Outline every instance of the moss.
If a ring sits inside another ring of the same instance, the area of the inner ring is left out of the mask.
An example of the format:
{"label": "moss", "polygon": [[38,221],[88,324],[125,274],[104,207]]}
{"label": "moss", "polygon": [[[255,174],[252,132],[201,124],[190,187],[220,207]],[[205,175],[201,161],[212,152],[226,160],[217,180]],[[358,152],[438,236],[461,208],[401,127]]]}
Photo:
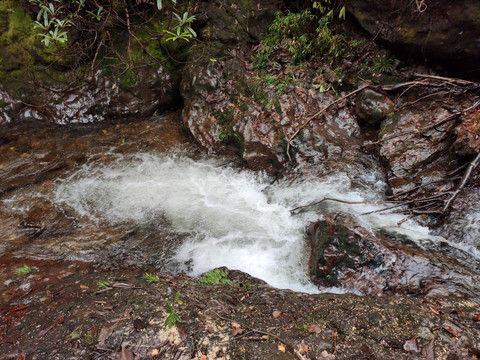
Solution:
{"label": "moss", "polygon": [[139,79],[136,73],[130,69],[128,69],[120,78],[120,86],[124,89],[128,89],[130,88],[137,83]]}
{"label": "moss", "polygon": [[3,108],[9,105],[8,101],[7,103],[3,98],[0,98],[0,107]]}
{"label": "moss", "polygon": [[223,127],[231,127],[233,124],[234,117],[234,113],[233,110],[229,109],[227,109],[222,112],[218,112],[217,116],[216,117],[218,123]]}
{"label": "moss", "polygon": [[[318,222],[318,235],[313,254],[315,266],[312,267],[311,275],[318,279],[321,279],[333,285],[338,285],[338,271],[347,268],[355,268],[355,263],[353,258],[360,255],[360,249],[358,244],[347,229],[341,226],[331,225],[325,222]],[[333,265],[328,263],[324,256],[324,251],[330,247],[334,247],[337,257]],[[328,270],[320,271],[319,266],[328,267]]]}
{"label": "moss", "polygon": [[245,150],[243,142],[243,140],[240,134],[232,130],[226,131],[222,130],[219,135],[219,139],[224,143],[227,145],[229,145],[233,146],[238,149],[239,156],[243,156]]}
{"label": "moss", "polygon": [[404,28],[402,32],[401,30],[401,35],[403,38],[408,40],[411,39],[415,38],[416,34],[415,28],[414,30],[413,27],[408,27],[410,28]]}

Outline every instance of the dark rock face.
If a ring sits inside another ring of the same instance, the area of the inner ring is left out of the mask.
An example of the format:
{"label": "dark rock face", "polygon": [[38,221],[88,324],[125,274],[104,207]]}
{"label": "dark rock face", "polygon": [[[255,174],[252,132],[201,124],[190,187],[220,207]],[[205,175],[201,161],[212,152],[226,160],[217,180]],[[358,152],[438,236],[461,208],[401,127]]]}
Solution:
{"label": "dark rock face", "polygon": [[[381,234],[372,234],[358,228],[352,230],[344,224],[329,220],[312,223],[307,229],[307,235],[311,245],[310,274],[313,282],[322,286],[340,286],[347,289],[357,290],[366,295],[380,296],[396,294],[407,295],[439,295],[451,292],[461,291],[462,284],[455,279],[462,278],[461,274],[455,274],[455,270],[447,269],[444,264],[436,265],[424,250],[406,243],[402,245],[403,240],[401,235],[391,233]],[[444,284],[439,283],[438,279],[444,279]]]}
{"label": "dark rock face", "polygon": [[478,17],[480,10],[480,3],[476,1],[447,0],[427,1],[383,1],[361,0],[347,2],[348,10],[358,21],[363,28],[378,40],[387,44],[398,53],[428,58],[434,63],[440,63],[456,73],[469,77],[480,78],[480,70],[478,66],[480,59],[480,48],[478,40],[480,36],[480,28]]}

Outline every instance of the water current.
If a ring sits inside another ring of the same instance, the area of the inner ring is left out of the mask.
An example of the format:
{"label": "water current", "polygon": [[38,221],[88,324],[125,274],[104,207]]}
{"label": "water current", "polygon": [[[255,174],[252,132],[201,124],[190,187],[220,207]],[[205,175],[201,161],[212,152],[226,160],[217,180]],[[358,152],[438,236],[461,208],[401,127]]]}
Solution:
{"label": "water current", "polygon": [[[107,164],[97,161],[91,161],[56,184],[53,196],[55,202],[65,208],[72,208],[78,213],[100,224],[106,222],[113,225],[129,223],[153,226],[156,232],[174,233],[179,235],[170,240],[170,266],[195,276],[220,266],[241,270],[266,281],[272,286],[313,293],[319,291],[306,276],[308,257],[304,233],[305,226],[318,218],[318,206],[299,213],[291,213],[291,209],[328,197],[351,202],[384,200],[385,185],[380,172],[360,173],[355,167],[322,179],[314,178],[295,182],[279,181],[272,183],[272,179],[264,174],[240,170],[222,163],[221,159],[193,159],[181,153],[167,155],[163,154],[140,153],[135,155],[117,155]],[[420,246],[449,240],[429,235],[429,229],[410,220],[398,225],[405,215],[376,213],[361,215],[379,209],[385,205],[371,204],[348,205],[335,202],[326,202],[321,205],[322,211],[347,213],[360,226],[373,231],[378,229],[407,236]],[[465,249],[480,259],[477,248],[467,244]]]}

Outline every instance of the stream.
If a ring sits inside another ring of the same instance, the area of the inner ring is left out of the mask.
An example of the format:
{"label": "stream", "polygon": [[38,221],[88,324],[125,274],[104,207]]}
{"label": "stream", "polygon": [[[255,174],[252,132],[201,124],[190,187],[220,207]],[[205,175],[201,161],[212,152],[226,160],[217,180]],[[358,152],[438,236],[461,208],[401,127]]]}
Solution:
{"label": "stream", "polygon": [[[104,268],[143,267],[171,273],[185,272],[196,277],[219,266],[240,270],[260,279],[275,287],[309,293],[326,292],[359,292],[354,289],[317,288],[307,276],[309,251],[305,238],[305,226],[328,215],[347,217],[351,227],[361,228],[370,233],[380,232],[427,255],[421,255],[440,268],[450,270],[454,267],[455,279],[474,294],[478,275],[480,254],[474,234],[479,234],[478,212],[458,220],[458,228],[468,227],[468,234],[461,241],[432,235],[426,226],[409,220],[398,226],[404,215],[372,211],[381,210],[385,206],[371,203],[350,205],[329,201],[294,213],[290,210],[327,197],[350,202],[383,201],[386,187],[379,165],[375,171],[364,172],[352,166],[327,177],[276,181],[263,173],[241,170],[231,159],[206,155],[193,146],[176,121],[170,117],[136,122],[137,130],[144,131],[140,137],[128,123],[109,127],[92,126],[81,129],[75,126],[58,129],[54,132],[19,132],[19,136],[3,146],[3,150],[13,152],[22,144],[24,150],[2,161],[0,172],[4,184],[19,176],[19,172],[33,163],[39,165],[30,172],[39,173],[46,154],[54,158],[63,157],[71,160],[64,166],[39,179],[29,180],[0,195],[0,218],[4,240],[0,245],[1,255],[40,259],[76,260],[91,262]],[[42,216],[31,212],[38,203]],[[86,151],[78,151],[81,143],[88,143]],[[51,211],[50,223],[43,220]],[[43,142],[34,149],[35,142]]]}

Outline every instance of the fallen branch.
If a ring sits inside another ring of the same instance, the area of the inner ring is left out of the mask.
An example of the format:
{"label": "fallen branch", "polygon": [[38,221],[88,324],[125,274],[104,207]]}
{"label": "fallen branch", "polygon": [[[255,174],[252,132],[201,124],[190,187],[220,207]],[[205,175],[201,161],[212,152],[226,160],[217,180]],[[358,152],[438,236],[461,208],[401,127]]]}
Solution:
{"label": "fallen branch", "polygon": [[474,160],[470,163],[460,181],[455,190],[446,202],[441,212],[443,213],[448,210],[452,202],[457,196],[459,193],[465,186],[467,184],[470,177],[473,171],[478,165],[480,162],[480,151],[476,156]]}
{"label": "fallen branch", "polygon": [[289,161],[292,161],[290,154],[290,146],[291,142],[305,126],[307,126],[310,122],[312,120],[323,113],[329,108],[333,105],[338,103],[353,95],[370,86],[369,84],[366,84],[351,92],[332,102],[327,105],[317,112],[306,119],[303,123],[294,133],[290,138],[287,143],[287,147],[286,151]]}
{"label": "fallen branch", "polygon": [[478,83],[456,78],[451,78],[433,75],[416,73],[415,72],[414,76],[422,78],[433,79],[442,81],[450,83],[453,83],[464,86],[467,85],[478,85]]}
{"label": "fallen branch", "polygon": [[400,201],[396,200],[388,201],[364,201],[354,202],[348,201],[332,198],[323,198],[322,200],[306,205],[296,207],[296,208],[290,210],[290,212],[293,212],[299,209],[310,207],[317,205],[325,201],[331,201],[354,205],[359,204],[397,204],[401,203],[401,205],[407,204],[409,202]]}

